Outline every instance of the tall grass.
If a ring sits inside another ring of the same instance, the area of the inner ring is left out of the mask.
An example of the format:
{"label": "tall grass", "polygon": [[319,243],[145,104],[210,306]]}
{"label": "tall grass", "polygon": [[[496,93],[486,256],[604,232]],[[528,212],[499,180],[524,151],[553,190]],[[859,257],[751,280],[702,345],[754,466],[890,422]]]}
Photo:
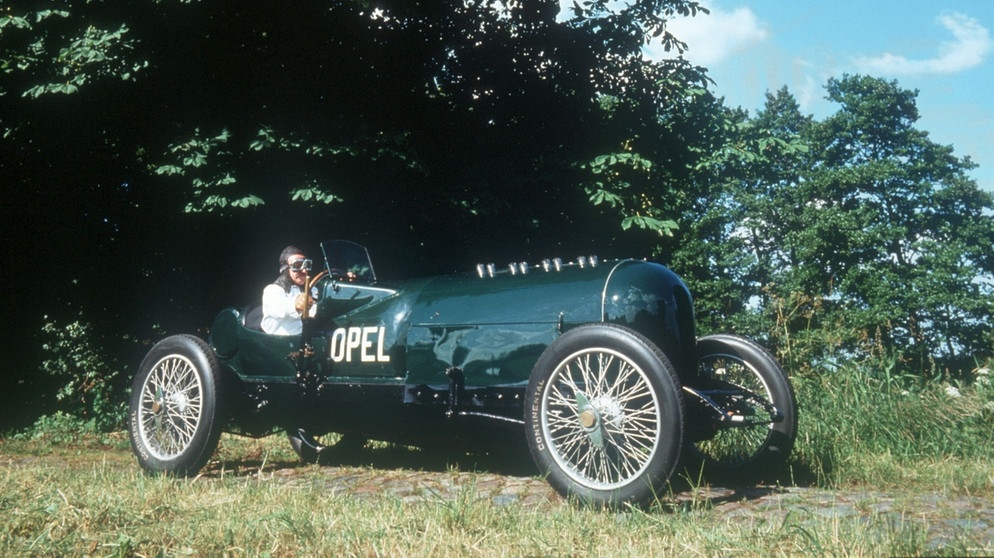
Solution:
{"label": "tall grass", "polygon": [[896,488],[911,483],[934,490],[970,492],[994,490],[994,387],[987,381],[987,368],[979,368],[977,380],[966,386],[937,381],[924,382],[914,377],[894,377],[866,365],[853,364],[835,370],[793,378],[801,410],[798,441],[793,457],[798,470],[815,477],[817,484],[830,487],[858,484],[875,485]]}

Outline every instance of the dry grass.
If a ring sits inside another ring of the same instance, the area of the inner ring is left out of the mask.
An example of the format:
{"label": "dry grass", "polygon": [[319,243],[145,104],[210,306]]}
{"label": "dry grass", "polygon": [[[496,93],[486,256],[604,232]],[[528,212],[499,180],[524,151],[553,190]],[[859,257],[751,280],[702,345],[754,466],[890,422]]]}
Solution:
{"label": "dry grass", "polygon": [[[281,437],[250,441],[225,436],[219,458],[204,475],[190,480],[142,474],[120,437],[102,441],[87,439],[68,444],[39,441],[6,441],[0,444],[0,555],[189,556],[577,556],[645,556],[650,555],[715,556],[731,554],[763,556],[816,555],[898,555],[935,554],[936,549],[928,547],[922,525],[864,514],[853,516],[824,515],[811,510],[776,510],[742,515],[718,513],[707,497],[678,500],[667,494],[655,509],[615,512],[578,508],[555,497],[527,503],[522,498],[494,499],[479,487],[494,475],[441,468],[410,453],[411,463],[430,463],[425,471],[406,469],[391,462],[373,467],[358,465],[331,468],[297,465]],[[373,486],[380,477],[395,483],[429,481],[450,487],[446,492],[425,490],[416,498],[398,496],[396,491],[344,490],[328,484],[328,478],[360,479]],[[947,547],[954,553],[970,551],[965,542]],[[533,479],[517,479],[522,483],[538,483]]]}
{"label": "dry grass", "polygon": [[[861,556],[994,554],[990,509],[994,500],[994,391],[987,384],[953,393],[942,385],[900,386],[852,370],[819,377],[795,379],[801,408],[800,434],[793,463],[796,483],[820,488],[794,498],[736,502],[727,494],[712,498],[703,482],[692,475],[648,510],[605,511],[574,506],[555,495],[541,479],[505,474],[491,463],[461,460],[457,463],[423,452],[379,444],[358,459],[332,467],[302,466],[281,435],[254,441],[225,435],[216,457],[201,476],[187,480],[141,473],[122,434],[82,436],[57,417],[37,428],[33,436],[0,440],[0,555],[135,556],[671,556],[789,556],[800,555]],[[966,501],[968,508],[937,538],[932,523],[962,511],[936,505],[943,500]],[[924,503],[933,507],[931,516],[918,509]],[[981,525],[977,528],[956,530],[955,525]]]}

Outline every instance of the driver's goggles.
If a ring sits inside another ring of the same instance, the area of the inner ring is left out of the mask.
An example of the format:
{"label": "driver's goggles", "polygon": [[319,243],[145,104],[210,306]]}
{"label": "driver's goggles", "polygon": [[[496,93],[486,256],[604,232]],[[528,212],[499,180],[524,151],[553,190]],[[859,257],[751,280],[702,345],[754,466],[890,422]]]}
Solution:
{"label": "driver's goggles", "polygon": [[312,260],[308,259],[302,259],[288,262],[288,266],[290,270],[298,272],[302,270],[310,271],[312,268]]}

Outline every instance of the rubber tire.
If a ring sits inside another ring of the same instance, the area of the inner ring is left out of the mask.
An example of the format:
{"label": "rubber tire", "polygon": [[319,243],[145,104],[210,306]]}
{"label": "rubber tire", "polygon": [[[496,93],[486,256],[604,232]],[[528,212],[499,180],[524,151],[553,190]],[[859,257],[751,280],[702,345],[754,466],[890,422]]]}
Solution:
{"label": "rubber tire", "polygon": [[[706,386],[707,380],[714,377],[713,362],[724,365],[724,381],[743,387],[765,398],[783,414],[783,420],[772,424],[720,430],[714,439],[688,443],[688,456],[697,457],[692,466],[703,466],[705,471],[737,480],[777,480],[793,448],[797,433],[798,410],[794,391],[786,374],[771,354],[750,340],[737,336],[721,334],[699,338],[697,344],[699,369]],[[717,447],[724,445],[742,445],[742,452],[731,451],[726,455],[717,455]]]}
{"label": "rubber tire", "polygon": [[[187,476],[195,474],[204,466],[216,450],[224,423],[219,395],[221,380],[219,363],[210,347],[199,338],[189,335],[175,335],[164,339],[155,345],[144,358],[133,381],[129,412],[129,432],[133,451],[143,469],[153,472]],[[181,430],[183,420],[188,427]]]}
{"label": "rubber tire", "polygon": [[[525,422],[528,447],[538,469],[559,493],[587,505],[616,508],[626,504],[640,505],[652,502],[662,493],[678,463],[683,445],[683,400],[677,373],[670,361],[651,341],[634,331],[618,325],[603,323],[580,326],[564,333],[544,351],[534,366],[526,393]],[[567,365],[578,372],[581,357],[590,355],[615,356],[623,359],[636,373],[629,378],[646,391],[630,401],[609,397],[613,388],[623,388],[630,396],[632,383],[626,387],[617,383],[617,366],[609,367],[609,384],[583,394],[596,413],[586,413],[588,422],[593,416],[599,428],[583,428],[580,400],[571,400],[576,394],[563,380]],[[623,455],[610,452],[620,447],[616,440],[639,444],[639,448],[627,445],[643,455],[626,454],[637,461],[628,472],[611,471],[599,481],[594,475],[598,472],[576,467],[583,457],[599,458],[601,466]],[[631,412],[640,402],[649,406],[642,408],[642,427],[637,427]],[[602,432],[601,448],[590,430]],[[646,426],[655,431],[646,438]],[[571,447],[576,449],[572,456],[566,453]]]}

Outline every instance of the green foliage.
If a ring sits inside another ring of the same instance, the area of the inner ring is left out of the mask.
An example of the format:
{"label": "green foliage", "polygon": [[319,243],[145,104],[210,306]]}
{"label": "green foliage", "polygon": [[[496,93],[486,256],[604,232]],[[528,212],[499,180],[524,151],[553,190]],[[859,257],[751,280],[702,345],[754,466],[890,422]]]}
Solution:
{"label": "green foliage", "polygon": [[670,32],[666,25],[667,21],[678,15],[688,17],[710,13],[700,2],[685,0],[639,0],[621,3],[608,0],[590,0],[582,2],[573,2],[569,10],[573,16],[566,22],[581,27],[598,27],[610,39],[601,47],[616,54],[628,54],[631,50],[632,46],[650,42],[654,39],[659,41],[667,52],[673,51],[682,52],[687,49],[687,44],[681,41]]}
{"label": "green foliage", "polygon": [[99,432],[95,419],[84,420],[78,416],[61,411],[57,411],[52,414],[39,417],[29,429],[14,435],[14,439],[48,443],[53,444],[61,444],[78,443]]}
{"label": "green foliage", "polygon": [[900,89],[895,82],[849,76],[828,82],[829,96],[844,108],[810,131],[826,164],[807,174],[806,189],[822,211],[809,215],[816,227],[807,227],[808,234],[797,239],[807,245],[807,276],[803,278],[809,289],[839,299],[839,307],[872,343],[903,354],[923,373],[930,359],[985,356],[992,348],[984,333],[990,331],[994,294],[990,281],[994,273],[988,254],[994,240],[994,218],[987,212],[994,207],[994,200],[963,175],[973,164],[953,156],[951,147],[931,143],[926,133],[912,127],[918,116],[913,92]]}
{"label": "green foliage", "polygon": [[[128,37],[129,30],[126,24],[103,28],[84,23],[71,26],[72,11],[66,10],[43,10],[22,12],[17,16],[8,8],[6,17],[0,17],[0,39],[7,48],[0,48],[0,67],[5,74],[20,74],[25,79],[20,95],[35,98],[48,94],[73,94],[85,85],[103,78],[112,77],[126,81],[134,79],[135,74],[148,66],[148,62],[131,56],[136,43]],[[4,95],[7,89],[0,89]]]}
{"label": "green foliage", "polygon": [[[701,12],[697,3],[683,0],[640,0],[628,6],[605,2],[562,22],[559,1],[517,2],[377,2],[304,2],[285,5],[166,0],[65,0],[40,11],[37,2],[9,0],[0,10],[0,161],[6,183],[14,184],[4,222],[30,239],[15,245],[10,261],[41,256],[75,272],[52,278],[54,297],[41,306],[16,301],[15,322],[58,312],[71,300],[103,314],[94,318],[133,333],[150,314],[187,332],[205,325],[221,305],[240,304],[257,295],[256,276],[218,283],[216,273],[259,269],[260,242],[312,242],[329,234],[345,234],[374,248],[393,276],[446,272],[479,259],[480,238],[487,238],[488,259],[539,259],[564,252],[644,255],[675,226],[690,165],[708,119],[705,71],[679,59],[656,63],[642,58],[644,40],[676,41],[664,28],[668,18]],[[637,154],[640,164],[612,163],[623,177],[596,189],[583,163],[608,153]],[[106,304],[122,284],[141,292],[133,304]],[[15,274],[11,291],[29,289],[27,274]],[[597,191],[621,197],[593,204]],[[45,220],[37,218],[40,200],[59,200],[45,205]]]}
{"label": "green foliage", "polygon": [[169,147],[172,162],[154,167],[155,174],[170,176],[188,176],[193,187],[192,196],[193,200],[186,205],[185,212],[190,213],[221,211],[229,207],[245,208],[264,204],[263,200],[251,194],[240,196],[232,193],[232,187],[239,182],[232,173],[223,169],[224,163],[218,164],[214,160],[226,161],[233,155],[226,147],[231,135],[227,129],[211,137],[204,137],[200,130],[196,128],[192,138]]}
{"label": "green foliage", "polygon": [[663,236],[670,236],[678,226],[675,221],[666,218],[666,212],[655,207],[647,192],[652,190],[648,186],[656,180],[652,173],[653,163],[639,154],[625,151],[598,156],[580,167],[589,170],[595,177],[594,181],[585,185],[585,190],[594,206],[604,204],[617,211],[622,218],[620,227],[625,231],[634,226],[643,229],[653,231]]}
{"label": "green foliage", "polygon": [[61,425],[63,417],[68,420],[67,415],[90,424],[101,431],[107,431],[119,428],[123,425],[126,414],[126,393],[122,392],[118,380],[121,375],[119,364],[107,354],[96,338],[92,326],[81,318],[68,323],[47,322],[42,329],[45,340],[42,347],[45,356],[40,369],[61,385],[55,395],[65,415],[48,420]]}
{"label": "green foliage", "polygon": [[255,181],[239,180],[244,168],[261,158],[305,162],[305,169],[288,171],[280,178],[291,182],[283,193],[286,199],[311,205],[328,205],[345,200],[321,179],[312,177],[307,168],[322,160],[348,158],[376,161],[382,158],[407,159],[402,136],[378,139],[367,145],[332,145],[325,142],[299,139],[292,134],[280,134],[272,126],[262,126],[257,131],[254,138],[245,145],[233,145],[233,135],[227,128],[215,135],[205,134],[198,128],[194,130],[192,137],[170,146],[167,152],[168,161],[152,167],[156,175],[181,178],[190,186],[191,201],[185,207],[185,213],[227,213],[233,210],[253,208],[266,204],[266,199],[250,192]]}
{"label": "green foliage", "polygon": [[721,175],[725,170],[746,168],[755,171],[761,166],[772,166],[781,157],[791,158],[810,151],[809,145],[795,134],[789,134],[783,137],[772,135],[777,132],[760,122],[747,119],[745,114],[733,111],[719,110],[716,120],[716,145],[708,146],[693,146],[692,150],[698,153],[700,157],[694,166],[695,171]]}
{"label": "green foliage", "polygon": [[324,204],[328,204],[343,201],[340,197],[326,191],[318,184],[316,180],[312,180],[308,186],[294,190],[291,194],[291,199]]}
{"label": "green foliage", "polygon": [[[680,52],[686,47],[665,26],[670,18],[708,13],[698,2],[686,0],[641,0],[624,4],[597,1],[578,4],[567,22],[557,21],[557,1],[526,4],[444,2],[433,6],[389,1],[370,13],[364,2],[339,3],[329,8],[303,5],[274,14],[268,8],[243,5],[233,11],[214,2],[138,2],[124,9],[107,2],[66,1],[59,12],[10,9],[3,28],[20,34],[0,36],[0,64],[24,74],[0,85],[38,102],[56,92],[92,91],[109,76],[128,82],[102,91],[104,120],[89,125],[117,159],[129,151],[144,154],[132,169],[150,171],[185,197],[179,205],[187,214],[216,215],[296,202],[319,208],[361,204],[370,191],[426,215],[427,222],[482,219],[513,212],[505,194],[529,206],[526,196],[570,202],[587,187],[588,198],[626,187],[619,183],[576,187],[576,165],[633,138],[642,138],[634,151],[656,168],[689,138],[675,137],[702,113],[682,110],[683,99],[703,96],[704,70],[677,59],[660,63],[643,60],[640,46],[652,39]],[[620,228],[668,233],[676,226],[666,191],[675,183],[664,171],[633,181],[634,189],[649,190],[644,199],[609,200]],[[35,127],[45,108],[38,104],[39,114],[4,118],[5,135]],[[549,216],[522,216],[520,226],[528,235]],[[428,185],[445,204],[417,196]],[[609,115],[601,110],[604,98],[615,100]]]}

